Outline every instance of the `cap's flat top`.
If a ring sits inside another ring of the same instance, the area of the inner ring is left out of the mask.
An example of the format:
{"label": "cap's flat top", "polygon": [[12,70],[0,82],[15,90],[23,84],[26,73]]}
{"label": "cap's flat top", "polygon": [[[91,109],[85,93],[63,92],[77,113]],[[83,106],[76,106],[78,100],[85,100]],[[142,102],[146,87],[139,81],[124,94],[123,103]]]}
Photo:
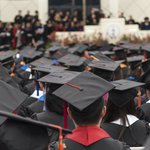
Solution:
{"label": "cap's flat top", "polygon": [[126,80],[118,80],[116,81],[111,82],[115,87],[114,91],[115,90],[122,91],[130,89],[137,87],[139,87],[144,85],[146,84],[138,82]]}
{"label": "cap's flat top", "polygon": [[95,68],[96,68],[100,69],[114,72],[119,66],[119,64],[114,62],[105,61],[101,62],[102,61],[93,60],[88,66]]}
{"label": "cap's flat top", "polygon": [[113,51],[102,51],[101,53],[105,55],[114,55],[116,53]]}
{"label": "cap's flat top", "polygon": [[47,51],[54,52],[58,50],[62,49],[62,47],[58,45],[53,45],[53,46],[47,49]]}
{"label": "cap's flat top", "polygon": [[121,51],[125,49],[121,47],[120,47],[115,47],[114,46],[113,51]]}
{"label": "cap's flat top", "polygon": [[140,61],[144,59],[144,56],[142,55],[137,56],[127,57],[127,61],[129,62],[133,62]]}
{"label": "cap's flat top", "polygon": [[64,85],[62,86],[53,93],[55,95],[77,108],[77,109],[81,111],[83,110],[96,101],[105,94],[113,88],[114,88],[114,86],[105,80],[97,76],[92,73],[88,72],[83,72],[75,78],[70,81]]}
{"label": "cap's flat top", "polygon": [[76,52],[80,53],[85,52],[83,51],[87,50],[88,46],[83,44],[77,44],[75,45],[67,50],[69,51],[67,52],[74,53]]}
{"label": "cap's flat top", "polygon": [[63,84],[71,80],[80,74],[79,72],[69,71],[63,71],[61,72],[53,72],[39,79],[38,81],[47,83],[62,84]]}
{"label": "cap's flat top", "polygon": [[40,65],[39,67],[33,68],[33,70],[41,72],[51,73],[52,72],[62,72],[66,70],[67,68],[66,67],[56,66],[46,64],[44,65]]}
{"label": "cap's flat top", "polygon": [[[23,93],[19,90],[2,81],[0,79],[0,92],[2,96],[0,98],[0,110],[3,111],[12,112],[16,110],[25,100],[27,97],[27,95]],[[0,124],[1,124],[5,121],[2,117],[2,120],[0,117]]]}
{"label": "cap's flat top", "polygon": [[33,50],[22,50],[20,53],[20,55],[26,58],[33,59],[37,57],[37,56],[41,56],[42,54],[42,52]]}
{"label": "cap's flat top", "polygon": [[119,46],[125,49],[134,50],[136,50],[136,51],[141,49],[142,45],[143,44],[135,43],[129,43]]}
{"label": "cap's flat top", "polygon": [[31,66],[37,67],[45,64],[49,64],[52,65],[53,63],[51,62],[53,61],[47,58],[42,57],[42,58],[36,60],[30,63]]}
{"label": "cap's flat top", "polygon": [[9,51],[1,51],[0,54],[0,61],[3,61],[9,58],[14,56],[16,53],[17,52]]}
{"label": "cap's flat top", "polygon": [[67,66],[81,66],[85,60],[85,58],[80,57],[76,55],[70,54],[68,54],[64,56],[57,60],[61,63],[62,63]]}
{"label": "cap's flat top", "polygon": [[98,59],[100,60],[98,61],[109,61],[114,62],[114,61],[105,55],[100,52],[96,54],[95,53],[95,57]]}

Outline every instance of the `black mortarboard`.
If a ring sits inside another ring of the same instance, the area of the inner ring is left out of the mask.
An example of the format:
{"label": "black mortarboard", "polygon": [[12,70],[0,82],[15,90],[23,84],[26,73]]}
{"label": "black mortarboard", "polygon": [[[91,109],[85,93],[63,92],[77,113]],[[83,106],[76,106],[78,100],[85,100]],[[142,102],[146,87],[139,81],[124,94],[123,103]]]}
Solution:
{"label": "black mortarboard", "polygon": [[54,72],[62,72],[66,70],[67,68],[66,67],[58,66],[51,65],[47,64],[43,65],[41,65],[35,68],[32,69],[39,72],[42,72],[49,73]]}
{"label": "black mortarboard", "polygon": [[30,66],[37,67],[45,64],[49,64],[52,65],[52,61],[50,59],[43,57],[38,59],[37,59],[29,64],[32,65]]}
{"label": "black mortarboard", "polygon": [[82,56],[83,56],[84,52],[88,49],[88,46],[83,44],[77,44],[72,47],[68,49],[68,53],[69,52],[73,54],[76,54]]}
{"label": "black mortarboard", "polygon": [[10,77],[9,72],[5,67],[0,64],[0,80],[1,80],[16,88],[19,88],[19,85],[14,81],[16,80],[14,80]]}
{"label": "black mortarboard", "polygon": [[114,45],[112,44],[105,44],[100,46],[102,47],[98,49],[100,50],[98,51],[111,51],[113,49]]}
{"label": "black mortarboard", "polygon": [[57,51],[58,50],[62,49],[62,47],[58,45],[55,45],[47,49],[47,51],[52,52],[52,53]]}
{"label": "black mortarboard", "polygon": [[65,65],[64,66],[70,67],[69,68],[69,70],[74,71],[83,71],[85,66],[84,67],[84,63],[86,59],[82,57],[77,56],[77,55],[72,54],[68,54],[63,57],[57,60],[61,63]]}
{"label": "black mortarboard", "polygon": [[71,80],[80,74],[79,72],[68,71],[65,71],[61,72],[53,72],[39,79],[38,81],[41,82],[52,84],[61,84],[61,85],[66,83],[67,82]]}
{"label": "black mortarboard", "polygon": [[92,104],[99,99],[113,88],[114,88],[114,86],[108,82],[101,78],[97,76],[92,73],[88,72],[84,72],[80,74],[77,77],[70,81],[65,84],[53,93],[53,94],[62,99],[79,110],[81,111],[83,110]]}
{"label": "black mortarboard", "polygon": [[13,59],[13,57],[16,53],[17,52],[9,51],[1,51],[0,54],[0,62],[3,62],[1,63],[11,60],[9,59]]}
{"label": "black mortarboard", "polygon": [[118,81],[113,81],[112,84],[116,87],[111,91],[109,96],[111,101],[116,105],[119,107],[122,107],[127,104],[130,100],[134,100],[134,99],[137,95],[138,92],[137,91],[135,88],[139,87],[144,85],[144,83],[137,82],[133,81],[125,80],[116,80]]}
{"label": "black mortarboard", "polygon": [[100,61],[94,60],[87,66],[94,68],[93,72],[97,75],[105,79],[110,81],[111,80],[112,80],[114,73],[119,67],[119,64],[111,61]]}
{"label": "black mortarboard", "polygon": [[133,71],[135,68],[136,68],[137,64],[141,62],[144,58],[144,56],[142,55],[137,56],[127,57],[127,61]]}
{"label": "black mortarboard", "polygon": [[[0,79],[0,91],[2,96],[0,98],[0,110],[9,112],[13,112],[26,100],[27,96],[27,95],[23,93],[19,90],[2,81]],[[0,124],[5,120],[1,119],[0,119]]]}
{"label": "black mortarboard", "polygon": [[26,61],[32,61],[38,58],[42,57],[42,55],[43,53],[39,51],[31,50],[24,50],[20,51],[21,58],[22,56],[25,60],[26,58]]}
{"label": "black mortarboard", "polygon": [[126,53],[124,48],[120,47],[114,47],[113,50],[114,51],[116,55],[118,60],[121,60],[126,59]]}
{"label": "black mortarboard", "polygon": [[113,51],[102,51],[101,53],[107,56],[111,56],[115,54],[115,52]]}
{"label": "black mortarboard", "polygon": [[56,132],[58,132],[59,137],[56,139],[59,139],[58,149],[63,146],[62,143],[62,133],[64,134],[71,133],[71,131],[67,130],[55,125],[33,120],[28,118],[24,118],[20,116],[9,113],[8,113],[1,111],[0,110],[0,115],[1,119],[3,117],[7,118],[7,121],[1,126],[0,131],[0,145],[1,149],[6,150],[21,150],[19,149],[26,150],[42,150],[47,149],[47,148],[49,144],[49,139],[54,137],[50,137],[49,136],[49,131],[51,134],[51,136],[53,136],[53,131],[56,136]]}
{"label": "black mortarboard", "polygon": [[109,61],[115,62],[113,60],[102,53],[100,52],[99,52],[94,55],[96,59],[98,59],[100,61],[108,61],[111,62]]}

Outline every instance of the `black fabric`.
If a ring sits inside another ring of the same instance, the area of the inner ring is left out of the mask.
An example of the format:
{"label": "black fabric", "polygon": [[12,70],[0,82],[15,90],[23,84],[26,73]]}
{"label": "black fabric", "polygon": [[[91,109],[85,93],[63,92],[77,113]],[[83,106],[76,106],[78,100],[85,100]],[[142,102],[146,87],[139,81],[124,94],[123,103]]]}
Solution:
{"label": "black fabric", "polygon": [[[103,123],[101,127],[113,138],[116,139],[118,139],[123,128],[125,128],[125,129],[120,139],[121,141],[126,142],[129,146],[133,147],[137,147],[144,146],[144,144],[150,133],[149,125],[146,123],[142,121],[139,120],[137,121],[129,127],[126,127],[119,125],[111,123]],[[132,128],[132,132],[131,130]]]}
{"label": "black fabric", "polygon": [[[129,146],[128,146],[124,143],[122,143],[118,141],[114,140],[110,138],[107,138],[103,139],[91,145],[86,147],[80,144],[68,139],[65,139],[63,142],[65,149],[66,150],[77,150],[75,149],[82,150],[102,150],[100,149],[105,150],[130,150]],[[58,150],[58,145],[57,143],[53,143],[50,145],[51,149],[52,150]]]}
{"label": "black fabric", "polygon": [[1,80],[9,84],[14,87],[19,89],[19,86],[10,76],[7,69],[0,64],[0,80]]}
{"label": "black fabric", "polygon": [[143,115],[144,116],[140,118],[143,119],[148,122],[150,122],[150,103],[146,103],[142,105],[141,105],[140,109],[141,109]]}
{"label": "black fabric", "polygon": [[57,96],[76,108],[81,111],[83,110],[92,104],[99,99],[113,88],[114,88],[114,86],[105,80],[97,76],[92,73],[88,72],[83,72],[75,78],[70,81],[55,91],[53,94]]}
{"label": "black fabric", "polygon": [[3,124],[0,128],[0,148],[3,150],[47,150],[47,146],[49,142],[49,139],[48,134],[45,128],[39,127],[32,125],[25,124],[23,123],[19,123],[15,121],[9,120]]}
{"label": "black fabric", "polygon": [[[4,82],[0,80],[0,91],[1,95],[0,100],[0,109],[1,111],[14,112],[26,99],[27,97],[28,96],[17,89]],[[0,124],[2,124],[5,120],[4,118],[0,118]]]}

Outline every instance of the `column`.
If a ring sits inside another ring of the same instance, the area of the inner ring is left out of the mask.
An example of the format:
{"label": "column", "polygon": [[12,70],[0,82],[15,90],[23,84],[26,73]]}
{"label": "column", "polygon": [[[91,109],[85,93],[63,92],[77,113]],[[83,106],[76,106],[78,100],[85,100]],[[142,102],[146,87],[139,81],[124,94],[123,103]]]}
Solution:
{"label": "column", "polygon": [[39,10],[38,8],[39,13],[39,17],[42,23],[45,23],[46,22],[48,18],[49,4],[48,0],[38,0],[38,6]]}

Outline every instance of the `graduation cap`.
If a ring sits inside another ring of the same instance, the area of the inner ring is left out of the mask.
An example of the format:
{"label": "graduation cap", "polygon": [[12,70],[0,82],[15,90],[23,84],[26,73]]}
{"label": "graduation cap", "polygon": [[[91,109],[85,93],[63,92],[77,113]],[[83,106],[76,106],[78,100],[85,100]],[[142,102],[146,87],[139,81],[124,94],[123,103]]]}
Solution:
{"label": "graduation cap", "polygon": [[36,59],[36,60],[31,62],[30,65],[34,67],[37,67],[45,64],[49,64],[52,65],[52,60],[48,59],[49,58],[41,57],[43,58]]}
{"label": "graduation cap", "polygon": [[54,92],[52,93],[55,95],[76,108],[80,111],[82,111],[92,104],[112,89],[114,86],[108,82],[101,78],[97,76],[92,73],[88,72],[84,72],[80,74],[75,78],[64,84],[64,85]]}
{"label": "graduation cap", "polygon": [[[79,72],[67,71],[63,71],[65,72],[57,72],[51,73],[46,76],[43,77],[38,80],[39,82],[43,82],[46,83],[46,88],[50,94],[51,93],[54,92],[57,88],[61,87],[61,86],[74,78],[80,74]],[[64,105],[64,127],[67,128],[67,110],[66,112],[67,107],[68,106]]]}
{"label": "graduation cap", "polygon": [[98,51],[111,51],[113,49],[114,45],[112,44],[105,44],[100,46],[102,47],[98,49],[100,50]]}
{"label": "graduation cap", "polygon": [[[27,96],[27,95],[23,93],[19,90],[4,82],[0,80],[0,91],[2,96],[0,98],[0,110],[9,112],[13,112],[26,100]],[[2,119],[4,118],[0,119],[0,125],[4,120]]]}
{"label": "graduation cap", "polygon": [[119,67],[119,64],[111,61],[101,61],[93,60],[88,66],[93,68],[93,70],[94,74],[95,74],[109,81],[112,80],[114,73]]}
{"label": "graduation cap", "polygon": [[39,51],[31,50],[24,50],[20,51],[21,58],[22,57],[27,61],[32,61],[38,58],[42,57],[42,55],[43,53]]}
{"label": "graduation cap", "polygon": [[111,56],[115,54],[115,52],[113,51],[102,51],[101,53],[107,56]]}
{"label": "graduation cap", "polygon": [[33,68],[34,71],[46,73],[57,72],[62,72],[66,70],[67,68],[66,67],[58,66],[51,65],[47,64],[43,65],[41,65],[35,68]]}
{"label": "graduation cap", "polygon": [[38,81],[41,82],[52,84],[61,84],[62,85],[71,80],[80,74],[79,72],[69,71],[65,71],[61,72],[53,72],[39,79]]}
{"label": "graduation cap", "polygon": [[66,55],[67,53],[68,55],[68,53],[67,49],[63,48],[63,49],[58,50],[53,54],[51,55],[51,59],[58,59]]}
{"label": "graduation cap", "polygon": [[[36,150],[47,149],[49,144],[49,131],[53,137],[53,132],[58,132],[59,138],[58,136],[59,141],[58,145],[58,149],[61,150],[63,149],[63,141],[62,143],[63,136],[61,136],[70,133],[71,133],[71,131],[63,128],[56,125],[46,123],[34,120],[28,118],[24,118],[20,116],[13,114],[1,111],[0,112],[0,118],[7,118],[7,121],[2,125],[0,130],[1,130],[0,134],[1,140],[0,145],[1,149],[21,150],[19,149],[26,150]],[[10,145],[12,146],[9,147],[9,144]]]}
{"label": "graduation cap", "polygon": [[116,55],[118,60],[121,60],[126,59],[126,53],[124,48],[122,47],[114,47],[113,50],[114,51]]}
{"label": "graduation cap", "polygon": [[127,61],[129,64],[131,68],[131,70],[134,70],[136,68],[137,64],[139,64],[144,58],[144,56],[142,55],[137,56],[127,57]]}
{"label": "graduation cap", "polygon": [[83,56],[85,51],[88,49],[88,46],[83,44],[77,44],[72,47],[68,49],[68,53],[69,52],[73,54],[76,54],[80,56]]}
{"label": "graduation cap", "polygon": [[53,53],[57,51],[58,50],[62,49],[62,47],[58,45],[54,45],[46,50],[49,51],[51,53],[52,52]]}
{"label": "graduation cap", "polygon": [[130,100],[134,100],[134,99],[137,95],[138,94],[138,90],[134,89],[136,88],[144,85],[146,84],[138,82],[126,80],[119,80],[111,82],[115,87],[110,93],[109,98],[110,96],[110,99],[116,106],[121,107],[125,106]]}
{"label": "graduation cap", "polygon": [[13,80],[14,79],[10,77],[9,72],[10,71],[6,70],[8,69],[3,66],[2,65],[1,63],[0,66],[0,80],[1,80],[9,84],[14,87],[19,89],[19,85]]}
{"label": "graduation cap", "polygon": [[101,52],[96,53],[94,56],[96,57],[94,58],[92,57],[94,60],[95,58],[100,61],[107,61],[111,62],[109,61],[115,62],[113,60],[108,57],[103,53]]}
{"label": "graduation cap", "polygon": [[0,62],[5,62],[11,59],[13,59],[13,56],[15,56],[16,52],[10,51],[1,51],[0,54]]}
{"label": "graduation cap", "polygon": [[85,67],[84,64],[84,63],[86,59],[82,57],[77,56],[77,55],[72,54],[68,54],[63,57],[57,60],[61,63],[65,65],[63,66],[68,66],[69,68],[69,70],[74,71],[83,71]]}

